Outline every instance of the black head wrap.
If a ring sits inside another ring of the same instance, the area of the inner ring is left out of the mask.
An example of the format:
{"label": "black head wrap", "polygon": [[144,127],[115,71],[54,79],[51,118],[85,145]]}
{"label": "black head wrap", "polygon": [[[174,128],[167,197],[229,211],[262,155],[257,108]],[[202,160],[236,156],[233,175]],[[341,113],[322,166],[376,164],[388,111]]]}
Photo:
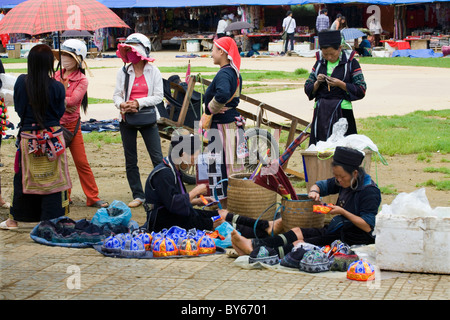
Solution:
{"label": "black head wrap", "polygon": [[342,40],[340,31],[336,30],[327,30],[318,33],[319,42],[319,46],[322,47],[327,47],[335,45],[340,45]]}
{"label": "black head wrap", "polygon": [[358,168],[361,164],[363,160],[365,155],[361,152],[357,150],[351,148],[343,147],[338,146],[337,148],[336,146],[335,152],[333,158],[335,164],[338,165],[356,168]]}

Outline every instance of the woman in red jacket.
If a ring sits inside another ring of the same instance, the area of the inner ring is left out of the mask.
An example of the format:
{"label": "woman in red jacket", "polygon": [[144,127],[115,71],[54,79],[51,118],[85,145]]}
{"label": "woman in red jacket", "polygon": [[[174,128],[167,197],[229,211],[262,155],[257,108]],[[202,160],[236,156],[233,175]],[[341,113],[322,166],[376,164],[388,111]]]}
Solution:
{"label": "woman in red jacket", "polygon": [[[62,126],[74,133],[73,139],[69,147],[71,153],[76,167],[82,188],[87,198],[86,202],[87,206],[96,207],[107,207],[109,204],[99,198],[99,193],[97,185],[86,155],[83,138],[80,127],[80,106],[85,113],[87,109],[87,96],[88,80],[84,71],[87,67],[85,60],[87,52],[86,46],[82,41],[75,39],[68,39],[61,46],[61,61],[63,76],[61,80],[61,71],[55,72],[55,79],[63,83],[66,90],[66,110],[60,121]],[[53,50],[55,56],[59,61],[59,50]]]}

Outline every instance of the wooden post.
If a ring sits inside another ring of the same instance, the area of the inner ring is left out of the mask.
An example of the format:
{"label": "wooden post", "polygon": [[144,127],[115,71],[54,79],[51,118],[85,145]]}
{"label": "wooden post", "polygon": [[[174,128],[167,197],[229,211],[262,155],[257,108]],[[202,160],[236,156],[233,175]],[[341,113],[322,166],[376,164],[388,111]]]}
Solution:
{"label": "wooden post", "polygon": [[188,88],[187,88],[182,107],[180,111],[180,112],[177,123],[177,127],[182,127],[184,123],[187,112],[195,85],[196,81],[196,77],[194,76],[190,76],[189,79]]}
{"label": "wooden post", "polygon": [[[294,139],[294,137],[296,130],[298,122],[296,119],[293,119],[291,123],[291,127],[289,131],[289,133],[286,144],[286,149],[287,149]],[[286,170],[289,159],[283,164],[282,168]]]}

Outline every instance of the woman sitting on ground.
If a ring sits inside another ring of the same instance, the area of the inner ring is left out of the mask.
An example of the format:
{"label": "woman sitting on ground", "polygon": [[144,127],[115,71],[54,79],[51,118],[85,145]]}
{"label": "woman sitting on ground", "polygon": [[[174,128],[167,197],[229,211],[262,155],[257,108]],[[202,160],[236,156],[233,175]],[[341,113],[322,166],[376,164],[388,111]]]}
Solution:
{"label": "woman sitting on ground", "polygon": [[232,245],[239,255],[249,255],[254,248],[262,245],[274,248],[278,252],[289,253],[297,243],[304,242],[319,246],[329,245],[337,239],[349,245],[363,245],[372,244],[376,241],[373,232],[375,225],[375,218],[381,202],[381,193],[376,184],[360,165],[364,158],[364,154],[360,151],[344,147],[337,147],[333,159],[332,167],[334,178],[318,181],[311,187],[308,197],[318,202],[321,197],[333,194],[339,194],[336,205],[331,206],[330,214],[336,215],[325,228],[302,228],[296,227],[285,233],[277,236],[257,239],[248,239],[234,231],[232,233]]}
{"label": "woman sitting on ground", "polygon": [[[198,196],[207,194],[208,185],[202,184],[198,185],[188,192],[182,182],[181,175],[181,170],[185,170],[194,165],[201,149],[199,137],[180,130],[174,132],[171,139],[172,151],[150,174],[145,185],[147,220],[143,227],[151,231],[157,231],[175,226],[187,229],[193,228],[212,231],[225,220],[232,222],[238,225],[237,229],[245,235],[252,235],[254,220],[244,217],[234,216],[224,209],[216,210],[203,210],[193,206],[204,206],[202,199]],[[268,236],[274,224],[273,222],[262,221],[258,223],[258,236]],[[204,198],[210,203],[214,200],[208,196]]]}

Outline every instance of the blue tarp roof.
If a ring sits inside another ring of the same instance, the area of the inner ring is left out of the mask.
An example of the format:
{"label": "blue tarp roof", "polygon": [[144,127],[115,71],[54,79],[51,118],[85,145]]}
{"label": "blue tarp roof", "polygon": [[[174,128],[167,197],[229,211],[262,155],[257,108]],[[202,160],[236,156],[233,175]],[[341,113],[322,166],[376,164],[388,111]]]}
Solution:
{"label": "blue tarp roof", "polygon": [[[288,5],[311,4],[315,4],[319,3],[324,4],[335,4],[356,3],[377,4],[382,5],[405,4],[440,2],[449,2],[450,0],[437,0],[433,1],[427,0],[206,0],[126,0],[96,0],[110,8],[133,8],[156,7],[165,8],[188,7],[213,6],[227,6],[250,5]],[[26,0],[0,0],[0,8],[9,9]]]}
{"label": "blue tarp roof", "polygon": [[377,4],[382,5],[407,4],[441,2],[449,2],[450,0],[437,0],[433,1],[427,0],[207,0],[209,1],[201,0],[123,0],[116,1],[112,0],[97,0],[100,2],[111,8],[116,8],[133,7],[137,8],[144,7],[158,7],[165,8],[188,7],[211,6],[227,6],[250,5],[291,5],[314,4],[320,3],[325,4],[337,4],[356,3]]}

